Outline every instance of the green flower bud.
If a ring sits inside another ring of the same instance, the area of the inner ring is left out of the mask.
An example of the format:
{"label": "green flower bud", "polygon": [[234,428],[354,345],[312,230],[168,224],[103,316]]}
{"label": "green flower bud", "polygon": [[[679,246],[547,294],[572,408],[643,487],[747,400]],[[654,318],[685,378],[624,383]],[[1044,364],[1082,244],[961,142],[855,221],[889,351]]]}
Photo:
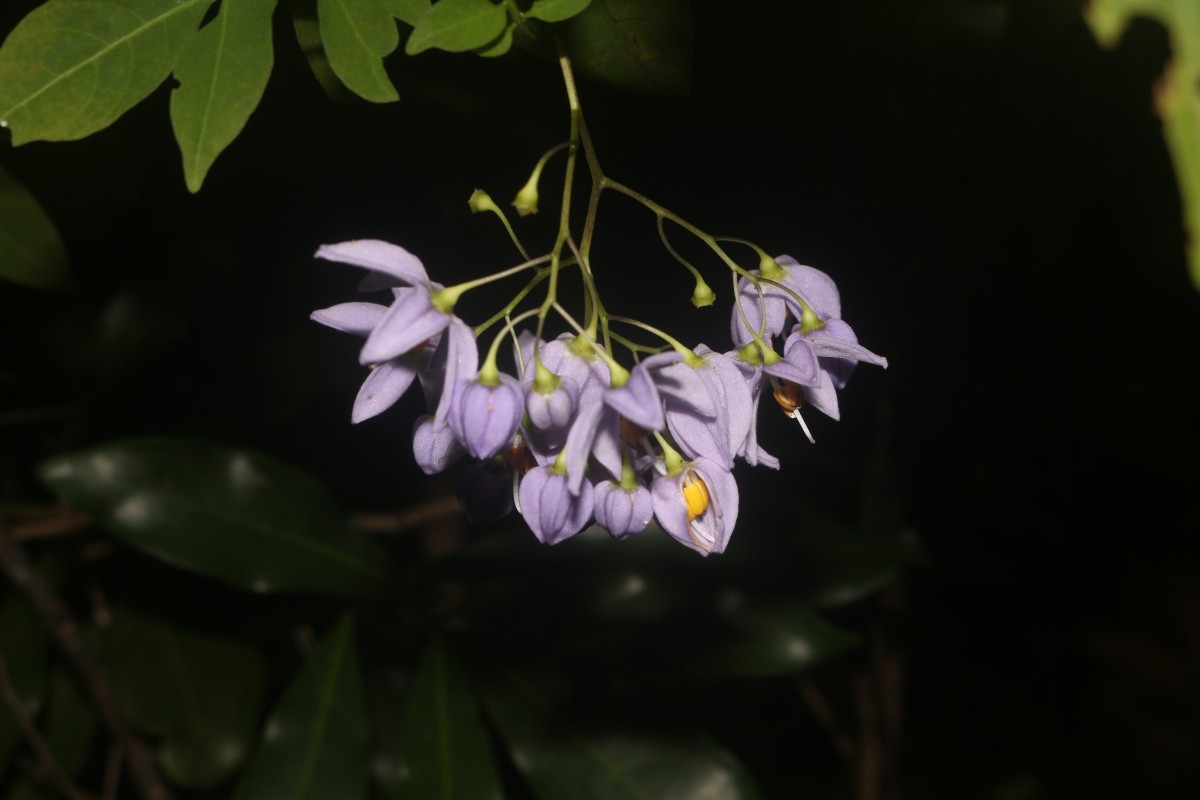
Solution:
{"label": "green flower bud", "polygon": [[703,280],[698,278],[692,297],[692,303],[697,308],[701,308],[710,306],[715,302],[716,296],[712,289]]}
{"label": "green flower bud", "polygon": [[538,212],[538,180],[540,176],[540,170],[535,170],[527,182],[517,194],[512,203],[513,207],[517,210],[519,216],[524,217]]}
{"label": "green flower bud", "polygon": [[468,203],[472,213],[477,213],[483,211],[489,211],[498,213],[501,211],[486,191],[480,189],[476,189],[469,198]]}

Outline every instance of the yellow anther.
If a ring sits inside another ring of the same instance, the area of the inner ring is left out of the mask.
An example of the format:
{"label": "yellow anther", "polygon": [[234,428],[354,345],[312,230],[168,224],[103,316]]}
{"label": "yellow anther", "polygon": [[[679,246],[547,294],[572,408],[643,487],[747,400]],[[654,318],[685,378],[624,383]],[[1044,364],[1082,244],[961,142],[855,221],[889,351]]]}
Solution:
{"label": "yellow anther", "polygon": [[709,495],[707,487],[701,478],[697,476],[695,472],[689,472],[682,488],[684,498],[687,508],[687,519],[689,523],[705,512],[709,505]]}

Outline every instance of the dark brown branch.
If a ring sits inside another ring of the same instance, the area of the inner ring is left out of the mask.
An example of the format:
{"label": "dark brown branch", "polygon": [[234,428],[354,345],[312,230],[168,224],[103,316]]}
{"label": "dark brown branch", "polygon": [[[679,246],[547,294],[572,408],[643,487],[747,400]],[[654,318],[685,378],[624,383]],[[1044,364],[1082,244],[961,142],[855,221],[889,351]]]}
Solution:
{"label": "dark brown branch", "polygon": [[825,728],[831,739],[835,749],[848,767],[852,767],[856,757],[856,744],[846,732],[832,707],[811,678],[802,676],[798,681],[798,686],[801,696],[817,719]]}
{"label": "dark brown branch", "polygon": [[354,521],[366,532],[376,534],[393,534],[420,529],[449,516],[462,514],[457,501],[451,494],[434,498],[419,505],[388,513],[362,513],[354,515]]}
{"label": "dark brown branch", "polygon": [[131,734],[119,715],[108,678],[86,645],[76,623],[66,607],[44,582],[32,565],[22,546],[13,540],[5,523],[0,520],[0,566],[18,591],[25,596],[52,634],[64,656],[74,668],[97,709],[103,722],[127,755],[130,774],[144,800],[170,800],[171,794],[159,776],[153,754],[145,743]]}
{"label": "dark brown branch", "polygon": [[50,788],[70,800],[95,800],[95,798],[75,785],[61,767],[41,735],[36,725],[26,710],[12,682],[4,657],[0,653],[0,696],[14,718],[36,757],[41,777]]}

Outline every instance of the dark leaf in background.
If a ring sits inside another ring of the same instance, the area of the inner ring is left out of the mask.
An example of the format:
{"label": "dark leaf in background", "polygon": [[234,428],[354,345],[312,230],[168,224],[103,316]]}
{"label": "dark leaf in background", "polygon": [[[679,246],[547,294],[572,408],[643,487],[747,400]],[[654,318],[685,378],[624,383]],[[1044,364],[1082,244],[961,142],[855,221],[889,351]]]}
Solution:
{"label": "dark leaf in background", "polygon": [[[75,776],[84,766],[99,728],[99,723],[89,698],[84,696],[72,676],[60,668],[54,671],[50,681],[50,692],[47,712],[40,725],[42,737],[63,773],[69,777]],[[21,778],[7,796],[7,800],[51,800],[60,796],[55,792],[50,792],[26,778]]]}
{"label": "dark leaf in background", "polygon": [[[41,707],[46,688],[48,642],[45,630],[23,599],[10,593],[0,603],[0,654],[4,659],[11,682],[29,714],[35,716]],[[0,704],[0,780],[14,752],[25,737],[6,705]]]}
{"label": "dark leaf in background", "polygon": [[2,168],[0,168],[0,278],[32,287],[46,289],[61,289],[69,287],[72,282],[66,249],[53,223],[30,192]]}
{"label": "dark leaf in background", "polygon": [[50,459],[40,465],[39,474],[48,487],[73,506],[96,517],[107,530],[123,542],[171,564],[256,592],[299,590],[352,595],[368,594],[379,589],[386,579],[385,560],[370,541],[348,534],[344,518],[324,487],[307,474],[262,454],[197,440],[164,438],[120,441]]}
{"label": "dark leaf in background", "polygon": [[708,637],[699,638],[683,661],[688,669],[700,675],[724,678],[754,678],[795,674],[856,647],[860,643],[857,636],[831,624],[816,614],[802,601],[753,598],[731,589],[718,596]]}
{"label": "dark leaf in background", "polygon": [[159,739],[158,756],[167,777],[177,785],[195,788],[212,787],[228,779],[243,762],[255,739],[264,698],[266,667],[263,657],[253,648],[235,640],[202,634],[120,605],[113,610],[111,625],[99,631],[99,654],[108,671],[119,708],[130,724],[146,735]]}
{"label": "dark leaf in background", "polygon": [[418,665],[408,709],[405,759],[409,780],[405,796],[435,800],[484,800],[502,797],[499,779],[473,687],[465,667],[437,641],[427,647]]}
{"label": "dark leaf in background", "polygon": [[368,735],[360,670],[351,618],[345,615],[308,660],[267,721],[259,749],[233,795],[236,800],[363,800],[367,797]]}
{"label": "dark leaf in background", "polygon": [[373,785],[383,796],[392,800],[404,800],[408,783],[408,766],[405,761],[407,704],[410,697],[412,677],[410,671],[397,667],[382,667],[367,671],[366,679],[366,702],[370,734],[370,775]]}
{"label": "dark leaf in background", "polygon": [[613,800],[617,798],[703,798],[707,800],[749,800],[760,796],[746,770],[731,753],[699,732],[683,730],[657,730],[631,722],[626,726],[580,724],[561,703],[561,695],[550,688],[554,682],[507,672],[482,684],[485,703],[511,754],[512,760],[539,800]]}
{"label": "dark leaf in background", "polygon": [[357,98],[337,76],[330,64],[321,37],[317,9],[316,0],[288,0],[288,7],[297,41],[315,78],[330,99],[343,104],[352,102]]}
{"label": "dark leaf in background", "polygon": [[690,92],[692,63],[692,33],[691,10],[688,0],[594,0],[583,12],[569,19],[562,28],[566,50],[573,60],[578,74],[601,81],[621,89],[642,94],[685,95]]}

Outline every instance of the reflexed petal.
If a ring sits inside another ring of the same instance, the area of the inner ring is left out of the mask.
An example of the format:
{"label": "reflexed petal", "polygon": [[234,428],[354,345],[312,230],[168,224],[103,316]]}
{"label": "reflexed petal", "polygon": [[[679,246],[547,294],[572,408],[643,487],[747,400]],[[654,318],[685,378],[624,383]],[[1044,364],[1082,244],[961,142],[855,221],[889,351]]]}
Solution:
{"label": "reflexed petal", "polygon": [[835,420],[840,420],[840,413],[836,389],[829,374],[822,370],[820,383],[816,387],[808,386],[802,387],[803,396],[807,404],[820,411]]}
{"label": "reflexed petal", "polygon": [[669,431],[683,453],[690,458],[704,457],[731,469],[733,465],[732,454],[729,449],[726,425],[718,425],[715,420],[703,417],[688,409],[673,410],[668,408],[666,420]]}
{"label": "reflexed petal", "polygon": [[621,387],[607,389],[604,393],[604,402],[634,424],[648,431],[660,431],[666,426],[661,399],[649,372],[643,363],[633,368],[629,381]]}
{"label": "reflexed petal", "polygon": [[452,317],[433,308],[428,291],[421,289],[413,289],[399,295],[369,336],[360,354],[360,362],[366,364],[382,362],[411,351],[447,327]]}
{"label": "reflexed petal", "polygon": [[418,258],[402,247],[383,241],[366,239],[321,246],[316,253],[316,257],[337,262],[351,264],[394,277],[406,283],[419,286],[428,283],[428,276],[422,263]]}
{"label": "reflexed petal", "polygon": [[581,405],[564,447],[564,457],[567,473],[567,482],[571,494],[578,494],[583,484],[592,447],[603,418],[607,417],[611,424],[615,416],[611,410],[598,401],[590,404]]}
{"label": "reflexed petal", "polygon": [[440,383],[427,387],[427,400],[430,405],[437,404],[435,419],[445,420],[449,410],[453,386],[460,380],[473,378],[478,370],[478,352],[473,329],[457,317],[451,317],[448,328],[431,362],[431,378],[441,377]]}
{"label": "reflexed petal", "polygon": [[[829,319],[824,329],[811,332],[807,338],[814,352],[823,359],[837,359],[852,362],[849,370],[841,368],[845,373],[845,379],[840,380],[838,388],[842,388],[852,369],[853,362],[863,362],[888,368],[887,359],[872,352],[857,343],[857,338],[848,324],[839,319]],[[831,368],[823,363],[826,370]]]}
{"label": "reflexed petal", "polygon": [[621,539],[645,529],[653,517],[654,512],[652,496],[647,488],[640,485],[631,490],[626,490],[613,481],[605,481],[595,485],[594,496],[594,513],[597,523],[616,538]]}
{"label": "reflexed petal", "polygon": [[546,544],[557,544],[582,530],[592,516],[593,506],[593,489],[590,483],[584,482],[578,494],[573,494],[568,490],[565,477],[541,466],[530,470],[520,481],[519,496],[522,515],[539,540]]}
{"label": "reflexed petal", "polygon": [[411,385],[416,376],[415,359],[394,359],[380,364],[372,370],[362,385],[355,400],[352,412],[352,423],[358,423],[377,415],[393,405]]}
{"label": "reflexed petal", "polygon": [[335,305],[331,307],[315,311],[310,315],[311,319],[334,329],[366,338],[383,318],[389,307],[380,304],[360,302],[350,302]]}
{"label": "reflexed petal", "polygon": [[664,367],[653,371],[655,385],[667,405],[677,407],[682,406],[710,419],[716,418],[720,411],[720,398],[715,395],[715,390],[698,369],[679,361]]}
{"label": "reflexed petal", "polygon": [[784,360],[762,367],[766,373],[802,386],[818,384],[822,375],[817,358],[806,341],[794,334],[787,339]]}
{"label": "reflexed petal", "polygon": [[465,450],[454,436],[447,423],[426,415],[419,418],[414,425],[413,442],[413,449],[416,462],[427,475],[439,473],[464,454]]}

